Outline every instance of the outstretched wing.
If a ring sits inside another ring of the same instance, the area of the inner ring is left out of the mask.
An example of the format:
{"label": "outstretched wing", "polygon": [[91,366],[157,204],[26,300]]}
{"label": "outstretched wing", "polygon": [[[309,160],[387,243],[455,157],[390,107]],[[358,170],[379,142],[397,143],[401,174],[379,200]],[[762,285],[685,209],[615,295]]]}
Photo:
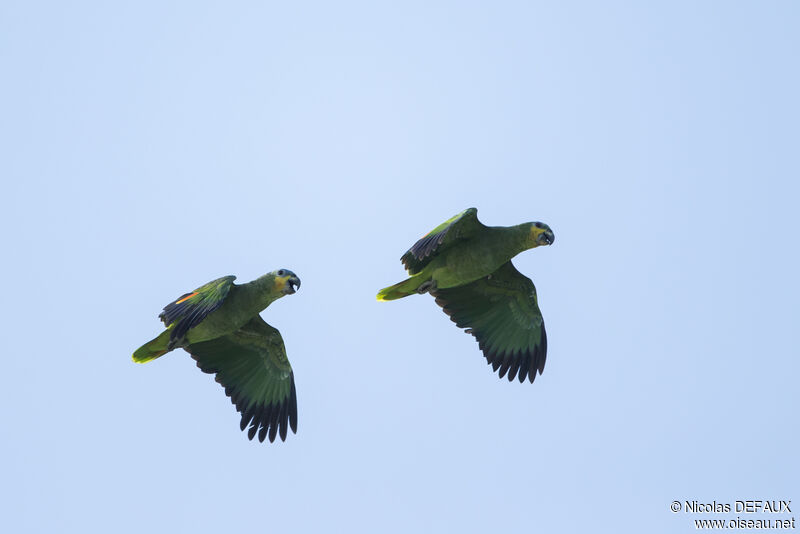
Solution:
{"label": "outstretched wing", "polygon": [[165,307],[159,316],[167,327],[175,323],[170,335],[169,349],[174,348],[186,334],[188,330],[200,323],[206,316],[220,307],[228,293],[236,276],[225,276],[204,285],[192,292],[183,295]]}
{"label": "outstretched wing", "polygon": [[541,375],[545,364],[547,345],[545,326],[538,305],[535,287],[531,280],[517,271],[510,260],[489,276],[459,287],[431,291],[436,301],[458,326],[475,337],[488,362],[502,379],[507,371],[509,381],[513,381],[518,373],[520,383],[527,377],[532,384],[538,371]]}
{"label": "outstretched wing", "polygon": [[242,417],[240,426],[243,431],[249,424],[248,438],[252,440],[257,432],[259,441],[263,442],[267,434],[271,443],[279,433],[281,440],[285,440],[289,426],[296,434],[297,422],[297,406],[295,385],[292,369],[288,360],[283,340],[278,330],[268,324],[257,315],[236,332],[216,339],[188,345],[186,349],[203,372],[216,375],[216,381],[221,384]]}
{"label": "outstretched wing", "polygon": [[432,258],[455,242],[464,239],[468,239],[477,233],[481,229],[486,227],[477,220],[477,208],[469,208],[449,219],[435,228],[418,241],[401,257],[401,261],[409,273],[413,275],[419,272],[430,262]]}

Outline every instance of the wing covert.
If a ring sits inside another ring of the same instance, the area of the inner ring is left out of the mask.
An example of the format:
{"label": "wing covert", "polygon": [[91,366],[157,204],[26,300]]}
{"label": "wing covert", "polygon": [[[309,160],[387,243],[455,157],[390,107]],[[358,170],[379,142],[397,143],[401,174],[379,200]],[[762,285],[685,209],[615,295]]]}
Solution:
{"label": "wing covert", "polygon": [[170,336],[169,350],[173,349],[186,334],[188,330],[200,323],[207,315],[219,308],[228,294],[236,277],[231,275],[219,278],[202,286],[194,291],[183,295],[171,303],[165,306],[159,317],[167,327],[175,323]]}
{"label": "wing covert", "polygon": [[401,261],[409,273],[413,275],[421,271],[437,254],[457,241],[470,238],[485,226],[477,220],[477,208],[469,208],[452,217],[432,230],[418,241],[401,257]]}

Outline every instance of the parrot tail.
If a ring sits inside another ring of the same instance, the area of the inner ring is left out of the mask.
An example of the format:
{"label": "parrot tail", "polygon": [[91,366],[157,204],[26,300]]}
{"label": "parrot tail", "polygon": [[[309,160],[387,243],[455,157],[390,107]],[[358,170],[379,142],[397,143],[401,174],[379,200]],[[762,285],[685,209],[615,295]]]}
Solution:
{"label": "parrot tail", "polygon": [[393,285],[380,290],[377,295],[377,301],[386,301],[399,299],[417,293],[417,290],[425,281],[421,276],[413,276],[412,277]]}
{"label": "parrot tail", "polygon": [[163,355],[168,352],[168,344],[170,336],[170,331],[166,330],[157,337],[142,346],[133,353],[133,361],[137,363],[145,363],[155,359]]}

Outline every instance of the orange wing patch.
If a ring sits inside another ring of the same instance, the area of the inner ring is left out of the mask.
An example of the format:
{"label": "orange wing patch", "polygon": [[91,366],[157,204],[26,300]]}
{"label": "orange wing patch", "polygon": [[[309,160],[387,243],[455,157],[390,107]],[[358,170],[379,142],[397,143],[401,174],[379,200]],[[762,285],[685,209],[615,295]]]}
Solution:
{"label": "orange wing patch", "polygon": [[195,292],[186,296],[175,302],[175,304],[179,304],[197,295],[199,293]]}

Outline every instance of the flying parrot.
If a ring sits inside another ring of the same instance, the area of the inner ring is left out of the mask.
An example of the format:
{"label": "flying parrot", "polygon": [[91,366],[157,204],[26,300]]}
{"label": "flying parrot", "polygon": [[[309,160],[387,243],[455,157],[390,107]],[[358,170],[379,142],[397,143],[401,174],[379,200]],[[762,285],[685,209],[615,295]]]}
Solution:
{"label": "flying parrot", "polygon": [[216,381],[222,385],[236,408],[242,415],[240,427],[243,432],[249,424],[248,437],[251,441],[257,433],[259,441],[263,442],[266,437],[272,442],[278,434],[285,441],[288,427],[296,434],[297,418],[297,404],[294,377],[280,332],[260,318],[259,313],[279,298],[296,292],[302,283],[294,273],[286,268],[269,273],[253,281],[242,285],[234,284],[235,276],[222,277],[181,296],[166,306],[159,316],[167,327],[161,334],[135,351],[133,355],[134,362],[143,363],[153,360],[176,348],[185,348],[203,372],[216,375]]}
{"label": "flying parrot", "polygon": [[531,222],[509,227],[488,227],[479,222],[476,208],[469,208],[449,219],[421,238],[400,259],[411,276],[402,282],[383,289],[376,295],[379,301],[394,300],[414,294],[429,292],[455,324],[475,337],[487,361],[501,378],[508,373],[509,382],[518,376],[521,383],[526,377],[532,384],[538,371],[541,375],[545,364],[547,345],[546,333],[533,282],[516,270],[510,260],[522,251],[554,243],[554,233],[545,223]]}

